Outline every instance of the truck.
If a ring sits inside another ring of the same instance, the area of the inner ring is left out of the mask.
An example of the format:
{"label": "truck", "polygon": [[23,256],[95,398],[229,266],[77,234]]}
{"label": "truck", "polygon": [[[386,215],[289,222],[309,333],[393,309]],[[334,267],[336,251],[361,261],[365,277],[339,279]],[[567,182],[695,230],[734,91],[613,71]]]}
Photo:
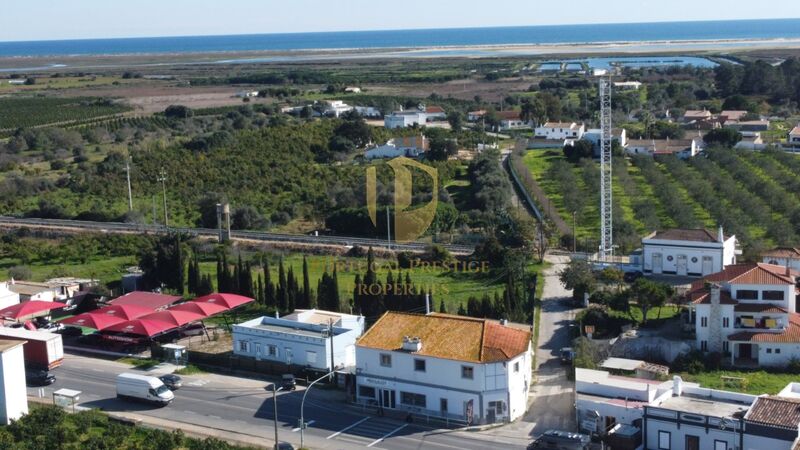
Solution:
{"label": "truck", "polygon": [[157,404],[161,406],[165,406],[171,403],[174,399],[174,393],[158,378],[144,375],[129,373],[122,373],[116,377],[116,390],[118,398],[128,399]]}
{"label": "truck", "polygon": [[26,368],[43,370],[48,371],[62,364],[64,356],[62,336],[59,334],[43,331],[37,331],[20,328],[0,327],[0,339],[4,339],[22,341],[26,341],[23,347],[24,357]]}

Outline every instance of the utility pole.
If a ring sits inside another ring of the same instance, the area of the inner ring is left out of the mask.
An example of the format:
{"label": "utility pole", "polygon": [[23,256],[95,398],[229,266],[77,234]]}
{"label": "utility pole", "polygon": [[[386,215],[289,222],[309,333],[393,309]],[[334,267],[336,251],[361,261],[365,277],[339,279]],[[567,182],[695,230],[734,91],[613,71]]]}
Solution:
{"label": "utility pole", "polygon": [[307,426],[307,425],[304,419],[304,404],[306,396],[312,387],[318,382],[331,375],[333,372],[324,375],[313,381],[307,386],[304,392],[303,397],[301,403],[301,411],[299,423],[300,433],[300,448],[305,448],[304,443],[304,430]]}
{"label": "utility pole", "polygon": [[130,159],[129,157],[126,161],[126,167],[127,183],[128,193],[129,207],[129,211],[133,211],[132,194],[131,184],[130,171]]}
{"label": "utility pole", "polygon": [[329,376],[329,381],[333,381],[335,373],[334,347],[334,339],[333,320],[329,318],[329,330],[330,348],[331,348],[330,352],[331,360],[331,370]]}
{"label": "utility pole", "polygon": [[576,211],[573,211],[573,253],[576,253]]}
{"label": "utility pole", "polygon": [[152,197],[152,220],[154,227],[156,224],[156,197],[154,194]]}
{"label": "utility pole", "polygon": [[169,227],[168,222],[167,202],[165,185],[166,179],[166,172],[162,169],[159,176],[158,180],[162,183],[163,200],[164,206],[164,224],[167,229]]}

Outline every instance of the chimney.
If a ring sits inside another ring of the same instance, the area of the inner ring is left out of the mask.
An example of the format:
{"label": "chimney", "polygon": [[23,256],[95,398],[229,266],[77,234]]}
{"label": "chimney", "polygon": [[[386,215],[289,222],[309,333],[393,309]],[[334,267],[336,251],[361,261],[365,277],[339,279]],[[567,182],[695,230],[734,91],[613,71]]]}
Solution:
{"label": "chimney", "polygon": [[721,288],[719,284],[713,283],[710,287],[710,301],[712,305],[718,305],[720,304],[721,296]]}
{"label": "chimney", "polygon": [[414,337],[404,336],[403,339],[402,349],[406,351],[413,352],[420,352],[422,344],[420,337]]}
{"label": "chimney", "polygon": [[681,377],[677,375],[673,377],[673,396],[675,396],[679,397],[682,395],[682,391],[683,387],[682,384],[683,382]]}
{"label": "chimney", "polygon": [[721,225],[718,228],[718,232],[717,241],[721,243],[725,242],[724,241],[724,237],[723,228]]}

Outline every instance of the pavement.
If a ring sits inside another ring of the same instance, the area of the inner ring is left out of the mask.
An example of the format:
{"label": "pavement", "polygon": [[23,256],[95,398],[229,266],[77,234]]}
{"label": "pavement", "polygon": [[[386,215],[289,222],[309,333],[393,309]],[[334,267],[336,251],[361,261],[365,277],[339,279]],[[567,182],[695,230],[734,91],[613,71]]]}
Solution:
{"label": "pavement", "polygon": [[[117,374],[125,372],[149,373],[118,362],[67,354],[63,365],[51,371],[57,378],[56,383],[45,388],[28,388],[28,395],[46,402],[52,398],[52,392],[63,387],[81,391],[78,408],[99,408],[111,414],[133,420],[152,427],[167,429],[181,429],[193,436],[210,436],[248,445],[270,447],[274,441],[274,429],[277,422],[280,441],[299,447],[300,435],[298,425],[304,388],[289,392],[277,392],[278,418],[274,420],[271,382],[213,374],[183,376],[183,387],[176,391],[173,403],[163,408],[117,399],[114,385]],[[408,450],[417,449],[450,450],[457,449],[474,450],[490,448],[523,449],[529,441],[525,435],[497,435],[490,431],[478,432],[432,428],[419,421],[412,423],[374,416],[373,411],[345,404],[343,391],[314,388],[306,397],[304,417],[309,426],[305,431],[305,446],[314,449],[341,449],[366,448]],[[163,366],[155,371],[163,373]]]}
{"label": "pavement", "polygon": [[523,418],[505,426],[484,431],[492,436],[511,438],[515,436],[524,437],[530,441],[550,429],[576,431],[574,403],[574,384],[567,379],[567,367],[560,362],[560,349],[571,345],[569,326],[578,311],[570,305],[571,291],[565,289],[558,278],[558,274],[569,260],[569,256],[555,255],[547,255],[545,260],[552,265],[543,272],[544,282],[538,340],[535,356],[535,381],[529,395],[530,406],[528,411]]}

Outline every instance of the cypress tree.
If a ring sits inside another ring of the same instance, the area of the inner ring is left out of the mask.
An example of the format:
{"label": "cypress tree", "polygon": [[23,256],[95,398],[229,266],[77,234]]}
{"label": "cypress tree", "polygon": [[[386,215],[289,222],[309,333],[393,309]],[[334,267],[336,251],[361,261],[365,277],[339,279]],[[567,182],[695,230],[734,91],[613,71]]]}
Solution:
{"label": "cypress tree", "polygon": [[264,265],[263,269],[264,275],[264,302],[266,306],[275,307],[276,305],[276,300],[275,287],[271,277],[269,262],[268,260],[264,260]]}
{"label": "cypress tree", "polygon": [[331,301],[329,306],[331,311],[340,312],[342,307],[340,297],[339,291],[337,270],[335,264],[334,266],[332,278],[331,294]]}
{"label": "cypress tree", "polygon": [[277,306],[280,311],[286,311],[288,306],[287,285],[286,276],[284,270],[283,260],[282,257],[279,261],[278,281],[277,292]]}
{"label": "cypress tree", "polygon": [[179,295],[183,296],[185,288],[185,277],[184,270],[185,270],[181,243],[180,236],[176,234],[175,238],[176,254],[176,268],[175,289],[178,291]]}
{"label": "cypress tree", "polygon": [[308,269],[307,259],[305,255],[303,257],[303,264],[302,268],[303,272],[303,285],[302,300],[302,304],[301,308],[307,309],[311,308],[312,300]]}
{"label": "cypress tree", "polygon": [[447,310],[443,298],[440,302],[439,313],[447,314]]}
{"label": "cypress tree", "polygon": [[217,265],[216,269],[217,269],[216,273],[217,279],[217,286],[218,292],[224,292],[223,288],[224,286],[224,274],[221,255],[217,254],[217,262],[216,260]]}

